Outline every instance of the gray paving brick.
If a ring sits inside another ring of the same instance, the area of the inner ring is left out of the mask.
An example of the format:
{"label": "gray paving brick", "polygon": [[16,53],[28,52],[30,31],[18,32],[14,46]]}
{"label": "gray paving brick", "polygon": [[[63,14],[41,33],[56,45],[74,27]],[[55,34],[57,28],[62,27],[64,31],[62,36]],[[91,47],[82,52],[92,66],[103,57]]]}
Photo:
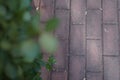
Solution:
{"label": "gray paving brick", "polygon": [[85,24],[85,17],[86,5],[85,0],[71,0],[71,13],[72,23],[75,24]]}
{"label": "gray paving brick", "polygon": [[118,26],[116,25],[104,25],[104,33],[103,31],[104,39],[103,37],[104,45],[104,55],[119,55],[119,43],[118,38],[119,40],[118,31]]}
{"label": "gray paving brick", "polygon": [[[43,80],[48,80],[50,76],[50,72],[44,67],[42,67],[41,70],[41,76]],[[47,61],[50,55],[46,53],[44,53],[43,58],[44,61]]]}
{"label": "gray paving brick", "polygon": [[101,40],[87,40],[87,71],[95,72],[99,72],[102,71],[102,53]]}
{"label": "gray paving brick", "polygon": [[39,7],[40,3],[40,0],[33,0],[35,7]]}
{"label": "gray paving brick", "polygon": [[71,28],[71,32],[70,36],[71,34],[70,45],[70,50],[71,54],[72,54],[76,55],[74,54],[79,55],[85,55],[85,25],[72,25]]}
{"label": "gray paving brick", "polygon": [[68,52],[68,41],[66,40],[62,40],[59,38],[58,37],[59,41],[59,45],[58,49],[54,55],[56,60],[56,64],[54,66],[55,69],[62,69],[62,70],[67,68],[67,60],[66,60]]}
{"label": "gray paving brick", "polygon": [[119,18],[118,17],[119,23],[118,21],[119,24],[119,29],[120,27],[120,11],[118,11],[119,16],[118,14]]}
{"label": "gray paving brick", "polygon": [[100,10],[88,10],[87,21],[87,25],[86,23],[87,27],[87,38],[94,39],[101,39],[101,22],[102,24],[101,20],[102,16],[100,15],[102,14]]}
{"label": "gray paving brick", "polygon": [[[40,4],[40,20],[42,21],[46,21],[53,17],[54,15],[54,5],[53,1],[55,0],[41,0]],[[38,4],[37,2],[36,4]],[[39,0],[39,1],[40,1],[40,0]]]}
{"label": "gray paving brick", "polygon": [[70,9],[70,0],[56,0],[56,8],[61,9]]}
{"label": "gray paving brick", "polygon": [[120,70],[119,63],[119,57],[104,57],[104,80],[120,80],[119,74],[120,76],[119,68]]}
{"label": "gray paving brick", "polygon": [[70,56],[70,64],[69,65],[70,69],[68,70],[70,70],[69,72],[70,76],[69,74],[69,80],[83,80],[85,76],[85,57],[81,56]]}
{"label": "gray paving brick", "polygon": [[48,70],[44,67],[42,67],[41,70],[41,76],[43,80],[49,80],[50,75],[50,71],[49,73]]}
{"label": "gray paving brick", "polygon": [[101,0],[87,0],[87,8],[90,9],[100,9],[101,7]]}
{"label": "gray paving brick", "polygon": [[65,72],[52,72],[52,80],[67,80],[67,73]]}
{"label": "gray paving brick", "polygon": [[56,10],[55,16],[59,19],[59,23],[58,27],[55,32],[56,35],[59,35],[57,36],[64,39],[68,39],[69,33],[69,21],[70,17],[69,19],[70,15],[69,17],[69,11],[65,10]]}
{"label": "gray paving brick", "polygon": [[59,19],[60,23],[59,21],[59,25],[55,32],[55,36],[59,39],[59,44],[60,42],[57,52],[55,54],[56,59],[57,63],[53,66],[57,69],[58,68],[62,68],[65,69],[67,65],[67,61],[66,63],[67,59],[66,61],[67,57],[66,59],[67,56],[66,56],[68,53],[68,43],[69,29],[69,11],[65,10],[56,10],[55,16]]}
{"label": "gray paving brick", "polygon": [[120,9],[120,0],[118,0],[118,9]]}
{"label": "gray paving brick", "polygon": [[117,23],[117,0],[103,0],[103,22],[106,23]]}
{"label": "gray paving brick", "polygon": [[103,80],[103,74],[101,73],[94,73],[88,72],[87,75],[87,80]]}

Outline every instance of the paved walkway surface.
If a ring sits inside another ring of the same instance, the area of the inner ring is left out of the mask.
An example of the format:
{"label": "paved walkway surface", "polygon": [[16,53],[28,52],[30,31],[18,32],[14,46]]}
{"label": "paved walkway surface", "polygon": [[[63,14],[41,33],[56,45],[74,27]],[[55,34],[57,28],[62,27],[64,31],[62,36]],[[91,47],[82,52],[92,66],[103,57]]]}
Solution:
{"label": "paved walkway surface", "polygon": [[119,36],[120,31],[119,26],[120,28],[119,22],[120,24],[120,0],[41,0],[43,1],[38,0],[34,0],[37,7],[40,6],[41,17],[41,21],[42,25],[44,25],[46,21],[50,18],[54,16],[60,19],[60,24],[58,28],[55,32],[56,37],[59,39],[60,43],[59,49],[55,54],[57,62],[54,66],[54,70],[50,73],[48,73],[45,71],[43,71],[45,75],[42,76],[44,76],[44,80],[120,80],[120,46],[119,48],[120,40],[119,41],[120,34]]}

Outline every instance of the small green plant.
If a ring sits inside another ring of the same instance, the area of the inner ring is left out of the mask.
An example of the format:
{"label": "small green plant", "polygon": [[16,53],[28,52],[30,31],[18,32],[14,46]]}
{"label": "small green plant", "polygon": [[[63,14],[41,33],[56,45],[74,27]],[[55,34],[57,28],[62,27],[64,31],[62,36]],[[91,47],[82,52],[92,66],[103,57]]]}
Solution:
{"label": "small green plant", "polygon": [[[35,13],[37,14],[33,16],[30,14],[30,6],[31,0],[0,0],[0,80],[42,80],[40,76],[41,72],[41,67],[45,67],[49,70],[53,69],[52,68],[52,66],[55,62],[55,60],[52,54],[56,49],[57,45],[57,41],[51,33],[55,28],[58,22],[56,18],[50,19],[46,24],[46,26],[43,30],[39,25],[39,14]],[[44,61],[43,58],[42,50],[47,51],[45,52],[50,53],[50,58],[49,56],[48,61]]]}

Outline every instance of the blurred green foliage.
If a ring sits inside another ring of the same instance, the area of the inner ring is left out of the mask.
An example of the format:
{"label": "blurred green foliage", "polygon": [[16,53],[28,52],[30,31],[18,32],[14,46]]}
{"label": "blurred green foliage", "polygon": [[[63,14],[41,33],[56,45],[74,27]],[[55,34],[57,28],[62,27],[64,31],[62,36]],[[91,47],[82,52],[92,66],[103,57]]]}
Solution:
{"label": "blurred green foliage", "polygon": [[[46,24],[46,28],[45,26],[44,30],[40,28],[39,23],[39,14],[36,13],[34,16],[30,14],[30,6],[31,0],[0,0],[0,80],[42,80],[40,76],[41,72],[41,67],[45,66],[48,70],[52,70],[52,66],[55,62],[55,60],[52,53],[54,53],[57,47],[57,41],[51,33],[56,27],[58,23],[58,21],[56,18],[50,19]],[[44,61],[43,58],[42,50],[45,50],[46,52],[51,54],[47,61]]]}

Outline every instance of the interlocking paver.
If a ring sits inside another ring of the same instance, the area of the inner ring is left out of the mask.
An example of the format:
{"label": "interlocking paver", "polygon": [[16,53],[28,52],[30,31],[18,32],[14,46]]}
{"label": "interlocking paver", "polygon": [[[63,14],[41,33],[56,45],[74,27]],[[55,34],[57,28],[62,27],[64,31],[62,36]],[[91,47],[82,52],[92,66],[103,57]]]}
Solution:
{"label": "interlocking paver", "polygon": [[59,21],[59,25],[56,31],[55,32],[56,37],[59,39],[60,44],[58,49],[56,53],[55,54],[56,59],[57,63],[53,66],[56,68],[61,68],[65,69],[67,64],[66,60],[67,62],[66,57],[68,56],[66,56],[68,53],[68,43],[69,29],[69,11],[65,10],[56,10],[55,12],[55,16],[59,19],[60,23]]}
{"label": "interlocking paver", "polygon": [[119,40],[118,42],[119,38],[119,37],[118,33],[119,35],[118,30],[118,26],[116,25],[104,25],[104,30],[103,34],[104,36],[103,41],[104,45],[103,43],[104,47],[104,55],[119,55]]}
{"label": "interlocking paver", "polygon": [[119,57],[104,57],[104,80],[120,80],[120,75],[119,68],[120,70],[119,63]]}
{"label": "interlocking paver", "polygon": [[72,24],[85,24],[85,19],[86,5],[85,0],[71,0],[71,12]]}
{"label": "interlocking paver", "polygon": [[90,9],[100,9],[101,7],[101,0],[87,0],[87,8]]}
{"label": "interlocking paver", "polygon": [[59,45],[58,49],[54,55],[55,55],[56,62],[55,66],[54,64],[55,69],[65,69],[67,64],[66,59],[68,52],[68,41],[62,40],[59,39]]}
{"label": "interlocking paver", "polygon": [[70,9],[70,0],[56,0],[56,8],[61,9]]}
{"label": "interlocking paver", "polygon": [[70,61],[69,68],[70,66],[69,70],[70,68],[69,75],[69,80],[83,80],[85,77],[85,57],[81,56],[70,56]]}
{"label": "interlocking paver", "polygon": [[42,67],[41,70],[41,76],[43,80],[49,80],[50,75],[50,71],[49,73],[48,70],[44,67]]}
{"label": "interlocking paver", "polygon": [[40,0],[33,0],[35,7],[39,7],[40,3]]}
{"label": "interlocking paver", "polygon": [[120,0],[118,0],[118,9],[120,9]]}
{"label": "interlocking paver", "polygon": [[70,43],[70,53],[76,55],[85,55],[85,25],[72,25],[71,27],[70,36],[71,34]]}
{"label": "interlocking paver", "polygon": [[[37,6],[40,7],[40,19],[41,21],[44,21],[44,22],[48,20],[54,16],[54,3],[53,2],[54,0],[42,0],[41,1],[39,0],[40,3],[40,5]],[[38,3],[35,3],[38,4]],[[36,1],[36,2],[38,2]]]}
{"label": "interlocking paver", "polygon": [[86,23],[87,27],[87,38],[94,39],[101,39],[101,26],[102,20],[101,22],[102,15],[100,14],[102,14],[100,10],[88,10],[87,19],[87,25]]}
{"label": "interlocking paver", "polygon": [[87,75],[87,80],[103,80],[103,74],[101,73],[96,73],[88,72]]}
{"label": "interlocking paver", "polygon": [[69,23],[70,25],[69,21],[70,17],[69,19],[69,11],[67,10],[56,10],[55,15],[59,20],[59,24],[57,30],[56,28],[55,34],[59,36],[58,37],[65,39],[68,39],[69,33]]}
{"label": "interlocking paver", "polygon": [[66,80],[67,76],[67,73],[65,72],[52,72],[52,77],[51,75],[52,80]]}
{"label": "interlocking paver", "polygon": [[[118,27],[120,28],[120,11],[118,11],[118,17],[119,15],[118,19],[118,23],[119,23]],[[120,30],[120,29],[119,28],[119,30]]]}
{"label": "interlocking paver", "polygon": [[101,40],[87,40],[87,71],[96,72],[98,72],[102,71],[102,51]]}
{"label": "interlocking paver", "polygon": [[117,0],[103,0],[103,23],[117,23]]}

